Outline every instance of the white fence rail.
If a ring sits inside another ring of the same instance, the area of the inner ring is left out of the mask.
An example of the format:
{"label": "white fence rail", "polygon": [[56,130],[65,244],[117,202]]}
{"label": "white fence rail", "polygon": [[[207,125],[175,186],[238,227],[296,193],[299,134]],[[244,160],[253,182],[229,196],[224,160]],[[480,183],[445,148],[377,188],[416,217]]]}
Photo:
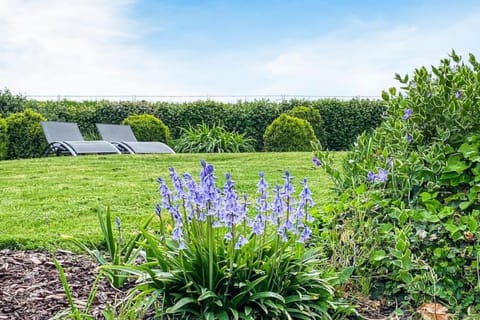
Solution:
{"label": "white fence rail", "polygon": [[63,100],[80,101],[98,101],[102,100],[117,101],[142,101],[157,102],[161,101],[168,102],[175,102],[206,101],[230,102],[233,103],[240,101],[249,102],[247,101],[266,100],[278,102],[294,99],[303,100],[334,99],[342,100],[361,99],[365,99],[376,100],[381,98],[377,96],[331,96],[309,95],[186,95],[179,96],[173,95],[169,96],[157,95],[26,95],[27,98],[42,101],[59,101]]}

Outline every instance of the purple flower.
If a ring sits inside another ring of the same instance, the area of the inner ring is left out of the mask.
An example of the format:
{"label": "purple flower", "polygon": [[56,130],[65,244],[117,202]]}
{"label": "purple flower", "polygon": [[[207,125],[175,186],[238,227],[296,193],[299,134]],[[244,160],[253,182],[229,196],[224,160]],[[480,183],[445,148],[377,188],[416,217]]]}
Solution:
{"label": "purple flower", "polygon": [[463,96],[461,91],[459,90],[457,90],[455,94],[458,99],[461,99],[462,97]]}
{"label": "purple flower", "polygon": [[161,204],[156,204],[155,207],[155,213],[159,218],[161,215],[161,213],[162,209],[160,205]]}
{"label": "purple flower", "polygon": [[235,248],[237,250],[241,248],[248,243],[248,240],[242,235],[240,235],[234,247],[234,250]]}
{"label": "purple flower", "polygon": [[309,240],[311,236],[311,229],[306,226],[304,226],[304,227],[300,236],[300,237],[297,242],[301,243],[305,243],[305,241]]}
{"label": "purple flower", "polygon": [[408,133],[406,137],[406,139],[409,143],[413,143],[414,140],[412,134],[410,133]]}
{"label": "purple flower", "polygon": [[388,180],[388,176],[389,172],[387,170],[379,169],[378,173],[375,177],[376,180],[380,182],[386,182]]}
{"label": "purple flower", "polygon": [[224,239],[228,241],[232,240],[232,238],[233,236],[231,231],[229,231],[225,233],[224,238]]}
{"label": "purple flower", "polygon": [[172,240],[174,240],[178,241],[182,240],[183,236],[183,232],[180,226],[178,225],[176,225],[173,230],[172,233]]}
{"label": "purple flower", "polygon": [[408,108],[409,109],[406,109],[403,117],[401,118],[404,120],[406,120],[410,118],[410,117],[413,113],[412,109]]}
{"label": "purple flower", "polygon": [[367,175],[368,181],[368,182],[373,183],[375,181],[376,175],[371,171],[369,171]]}
{"label": "purple flower", "polygon": [[303,187],[302,191],[300,195],[301,199],[300,205],[302,206],[305,205],[309,207],[313,207],[314,206],[314,202],[312,198],[312,195],[307,183],[307,178],[304,178],[303,183]]}
{"label": "purple flower", "polygon": [[119,230],[121,229],[121,221],[119,217],[117,216],[116,215],[115,219],[118,231]]}
{"label": "purple flower", "polygon": [[322,166],[322,162],[316,157],[315,156],[312,158],[312,162],[318,167]]}

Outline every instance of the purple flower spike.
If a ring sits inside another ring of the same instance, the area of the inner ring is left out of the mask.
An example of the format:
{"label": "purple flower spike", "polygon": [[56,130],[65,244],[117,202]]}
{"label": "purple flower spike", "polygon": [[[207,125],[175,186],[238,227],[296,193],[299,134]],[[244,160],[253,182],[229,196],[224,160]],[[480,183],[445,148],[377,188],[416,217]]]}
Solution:
{"label": "purple flower spike", "polygon": [[458,99],[461,99],[463,96],[461,91],[459,90],[457,90],[455,94]]}
{"label": "purple flower spike", "polygon": [[117,215],[115,219],[117,227],[120,231],[121,225],[121,221],[119,217]]}
{"label": "purple flower spike", "polygon": [[406,109],[403,117],[402,118],[404,121],[410,118],[410,117],[413,113],[412,109],[408,108],[410,109]]}
{"label": "purple flower spike", "polygon": [[376,176],[376,180],[380,182],[386,182],[388,180],[388,176],[389,172],[387,170],[379,169],[379,171],[377,175]]}
{"label": "purple flower spike", "polygon": [[312,158],[312,162],[318,167],[322,166],[322,162],[316,157],[315,156]]}

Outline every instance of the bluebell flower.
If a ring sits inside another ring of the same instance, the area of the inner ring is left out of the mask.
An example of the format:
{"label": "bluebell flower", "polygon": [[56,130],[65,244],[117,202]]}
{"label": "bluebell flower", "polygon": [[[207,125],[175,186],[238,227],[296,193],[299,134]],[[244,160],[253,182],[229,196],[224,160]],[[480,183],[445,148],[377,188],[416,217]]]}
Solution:
{"label": "bluebell flower", "polygon": [[287,171],[289,170],[285,171],[285,175],[283,176],[284,180],[284,184],[282,194],[283,192],[283,196],[288,197],[293,193],[294,189],[293,184],[292,186],[291,182],[293,179],[292,175],[291,177],[289,171]]}
{"label": "bluebell flower", "polygon": [[461,99],[463,96],[461,91],[459,90],[457,90],[455,94],[458,99]]}
{"label": "bluebell flower", "polygon": [[314,164],[318,167],[322,166],[322,162],[316,157],[314,156],[312,159],[313,164]]}
{"label": "bluebell flower", "polygon": [[179,241],[179,245],[178,249],[180,250],[184,250],[188,248],[187,247],[184,241],[182,240]]}
{"label": "bluebell flower", "polygon": [[408,108],[409,109],[406,109],[403,117],[401,118],[404,120],[406,120],[410,118],[410,117],[413,113],[412,109]]}
{"label": "bluebell flower", "polygon": [[389,172],[387,170],[379,169],[378,174],[376,176],[376,180],[380,182],[386,182],[388,180],[388,176]]}
{"label": "bluebell flower", "polygon": [[228,241],[231,241],[233,237],[232,233],[231,231],[227,231],[224,236],[224,239]]}
{"label": "bluebell flower", "polygon": [[248,243],[248,240],[242,235],[240,235],[234,247],[237,250],[241,248]]}
{"label": "bluebell flower", "polygon": [[311,230],[308,226],[304,226],[304,227],[300,236],[300,237],[297,242],[304,243],[308,240],[310,239],[311,235]]}
{"label": "bluebell flower", "polygon": [[265,224],[263,216],[261,214],[257,214],[253,222],[252,226],[252,230],[257,236],[263,234],[265,226]]}
{"label": "bluebell flower", "polygon": [[178,241],[182,240],[183,236],[183,231],[180,225],[176,225],[172,231],[172,240]]}
{"label": "bluebell flower", "polygon": [[375,181],[376,175],[371,171],[369,171],[367,175],[368,182],[373,183]]}
{"label": "bluebell flower", "polygon": [[313,207],[314,205],[314,203],[311,192],[308,186],[308,183],[307,178],[304,178],[303,183],[303,187],[302,191],[300,195],[301,199],[300,205],[305,205],[309,207]]}
{"label": "bluebell flower", "polygon": [[176,194],[176,198],[181,199],[185,196],[185,193],[182,181],[181,180],[176,173],[174,168],[172,167],[169,168],[170,174],[170,175]]}
{"label": "bluebell flower", "polygon": [[116,215],[115,219],[118,231],[119,230],[121,229],[121,221],[119,217],[117,216]]}
{"label": "bluebell flower", "polygon": [[409,143],[413,143],[414,140],[412,134],[410,133],[408,133],[406,137],[406,139]]}
{"label": "bluebell flower", "polygon": [[160,204],[157,203],[155,206],[155,214],[159,217],[161,216],[162,206],[161,208]]}

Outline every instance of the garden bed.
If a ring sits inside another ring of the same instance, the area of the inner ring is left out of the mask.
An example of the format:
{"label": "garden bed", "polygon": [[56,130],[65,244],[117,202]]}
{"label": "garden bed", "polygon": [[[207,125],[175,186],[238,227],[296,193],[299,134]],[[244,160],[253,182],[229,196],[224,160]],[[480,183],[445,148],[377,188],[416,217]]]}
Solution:
{"label": "garden bed", "polygon": [[[53,262],[54,255],[64,269],[77,307],[81,309],[86,305],[93,283],[97,275],[98,266],[89,256],[74,254],[67,251],[60,251],[53,255],[47,252],[37,251],[24,251],[0,250],[0,281],[1,285],[0,296],[0,319],[36,319],[49,319],[60,312],[69,308],[65,292],[60,280],[58,272]],[[116,290],[103,278],[99,283],[99,288],[90,313],[97,318],[101,318],[101,313],[107,303],[113,304],[121,300],[125,295],[125,290]]]}

